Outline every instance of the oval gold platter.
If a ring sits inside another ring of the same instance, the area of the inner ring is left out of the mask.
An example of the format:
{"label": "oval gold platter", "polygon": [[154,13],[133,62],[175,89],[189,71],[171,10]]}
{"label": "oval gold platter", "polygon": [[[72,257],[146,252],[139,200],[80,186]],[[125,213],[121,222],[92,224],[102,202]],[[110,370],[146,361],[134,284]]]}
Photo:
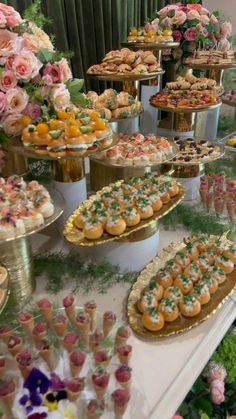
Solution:
{"label": "oval gold platter", "polygon": [[88,73],[87,71],[87,75],[96,78],[100,80],[115,81],[142,81],[156,78],[156,77],[165,73],[165,71],[160,68],[160,70],[152,73],[141,74],[137,74],[131,73],[133,74],[127,73],[128,74],[120,73]]}
{"label": "oval gold platter", "polygon": [[135,232],[145,228],[149,226],[153,221],[157,221],[174,209],[180,202],[183,198],[185,194],[182,184],[177,183],[180,190],[178,195],[174,197],[157,212],[151,217],[147,220],[143,220],[137,225],[133,227],[127,227],[124,233],[118,236],[112,236],[105,232],[100,239],[94,240],[89,240],[85,238],[81,230],[80,230],[74,226],[74,222],[75,218],[79,215],[84,208],[88,208],[95,200],[99,200],[102,193],[111,191],[112,187],[117,186],[119,187],[123,182],[123,179],[115,183],[110,185],[103,188],[94,195],[93,195],[88,199],[74,211],[67,221],[65,225],[63,233],[66,239],[70,242],[76,245],[85,246],[94,246],[111,242],[121,239],[130,235]]}
{"label": "oval gold platter", "polygon": [[[127,313],[128,321],[132,329],[135,333],[143,338],[154,340],[165,337],[176,335],[189,330],[198,325],[215,313],[236,289],[236,268],[231,274],[227,275],[227,280],[219,286],[219,288],[215,294],[211,296],[211,300],[206,304],[202,306],[201,311],[197,316],[190,318],[181,316],[173,322],[165,323],[164,327],[159,331],[155,332],[147,330],[143,325],[141,321],[142,314],[140,314],[136,307],[136,303],[140,299],[143,289],[148,285],[150,280],[157,272],[160,268],[164,266],[167,261],[175,256],[176,252],[183,250],[186,246],[185,242],[176,242],[171,244],[160,252],[146,267],[140,274],[132,287],[128,297],[127,308]],[[225,238],[221,239],[226,243],[231,244],[231,242]],[[210,236],[211,239],[217,240],[218,237],[214,236]]]}
{"label": "oval gold platter", "polygon": [[150,105],[163,111],[174,113],[190,113],[208,111],[217,108],[220,106],[221,106],[222,102],[221,101],[215,104],[208,106],[189,107],[169,107],[160,105],[156,105],[150,101]]}

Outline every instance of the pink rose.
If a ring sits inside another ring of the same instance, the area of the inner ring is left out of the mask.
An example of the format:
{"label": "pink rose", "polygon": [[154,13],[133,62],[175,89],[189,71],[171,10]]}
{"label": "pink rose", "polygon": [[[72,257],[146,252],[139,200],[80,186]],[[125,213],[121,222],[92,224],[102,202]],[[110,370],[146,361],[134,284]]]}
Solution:
{"label": "pink rose", "polygon": [[14,13],[10,14],[11,15],[6,16],[7,24],[10,28],[14,28],[18,26],[19,26],[19,25],[22,21],[20,14],[14,10]]}
{"label": "pink rose", "polygon": [[164,27],[171,27],[172,24],[171,19],[172,18],[167,17],[163,19],[162,24]]}
{"label": "pink rose", "polygon": [[200,33],[206,37],[208,36],[208,32],[206,28],[203,27],[201,23],[200,23],[196,25],[196,30]]}
{"label": "pink rose", "polygon": [[214,25],[217,25],[218,23],[218,19],[214,16],[216,15],[211,15],[210,19],[210,23]]}
{"label": "pink rose", "polygon": [[199,12],[202,16],[204,14],[205,15],[209,15],[210,14],[208,10],[206,8],[202,7],[201,8]]}
{"label": "pink rose", "polygon": [[12,64],[12,68],[15,73],[17,79],[30,80],[37,76],[42,65],[43,65],[31,51],[26,51],[28,50],[23,49],[15,58]]}
{"label": "pink rose", "polygon": [[187,4],[186,7],[187,11],[193,10],[200,11],[202,8],[203,7],[199,4]]}
{"label": "pink rose", "polygon": [[16,57],[16,55],[14,54],[12,55],[11,55],[8,57],[7,58],[5,62],[5,68],[8,69],[12,69],[12,66],[14,61]]}
{"label": "pink rose", "polygon": [[224,392],[225,388],[224,386],[224,382],[216,379],[217,380],[213,380],[210,385],[210,396],[213,403],[218,405],[222,403],[225,399]]}
{"label": "pink rose", "polygon": [[5,29],[0,29],[0,65],[4,64],[8,56],[15,54],[19,51],[21,46],[20,39],[17,34],[9,31]]}
{"label": "pink rose", "polygon": [[48,74],[47,74],[43,76],[42,79],[43,81],[45,86],[51,86],[53,83],[52,77]]}
{"label": "pink rose", "polygon": [[22,115],[19,113],[14,113],[10,114],[1,121],[1,124],[3,129],[5,133],[9,135],[14,136],[21,134],[22,131],[24,127],[21,122]]}
{"label": "pink rose", "polygon": [[47,63],[44,69],[44,75],[49,75],[52,79],[54,84],[55,83],[60,83],[61,81],[61,72],[59,66],[55,63],[56,64]]}
{"label": "pink rose", "polygon": [[40,105],[37,101],[33,101],[29,103],[28,104],[24,110],[24,114],[29,116],[31,118],[32,122],[35,122],[40,118],[41,114],[41,109]]}
{"label": "pink rose", "polygon": [[183,417],[179,415],[175,415],[170,419],[183,419]]}
{"label": "pink rose", "polygon": [[220,32],[221,32],[222,37],[226,38],[230,36],[232,32],[232,24],[229,22],[224,22],[221,26]]}
{"label": "pink rose", "polygon": [[176,24],[174,25],[179,26],[181,25],[186,21],[187,17],[186,13],[185,13],[182,11],[178,11],[174,14],[176,15],[171,19],[172,24]]}
{"label": "pink rose", "polygon": [[5,92],[10,89],[14,88],[17,84],[17,82],[16,78],[14,74],[11,70],[5,70],[7,71],[3,71],[3,72],[0,79],[0,89]]}
{"label": "pink rose", "polygon": [[21,112],[26,108],[28,101],[29,98],[28,95],[25,90],[19,87],[17,87],[7,91],[6,96],[8,107],[10,111],[17,112]]}
{"label": "pink rose", "polygon": [[187,14],[187,18],[188,20],[192,20],[196,19],[198,20],[200,19],[200,15],[199,15],[198,11],[194,10],[190,10]]}
{"label": "pink rose", "polygon": [[144,28],[146,32],[147,32],[152,29],[152,26],[150,22],[148,22],[146,23]]}
{"label": "pink rose", "polygon": [[65,83],[70,79],[72,79],[72,74],[70,68],[68,64],[68,61],[64,58],[63,57],[60,61],[55,63],[59,67],[61,75],[61,80],[59,80],[63,83]]}
{"label": "pink rose", "polygon": [[2,92],[0,92],[0,113],[2,113],[6,110],[7,106],[7,104],[6,95]]}
{"label": "pink rose", "polygon": [[200,20],[202,23],[206,25],[209,24],[210,19],[209,18],[207,15],[200,15]]}
{"label": "pink rose", "polygon": [[172,35],[174,39],[175,42],[180,42],[182,38],[182,35],[180,31],[178,30],[174,30],[172,33]]}
{"label": "pink rose", "polygon": [[195,41],[197,37],[197,34],[195,28],[189,28],[185,31],[184,36],[184,38],[188,41]]}
{"label": "pink rose", "polygon": [[218,364],[211,362],[209,366],[209,372],[207,378],[207,382],[210,383],[215,380],[217,380],[224,381],[226,376],[227,376],[227,373],[223,365]]}
{"label": "pink rose", "polygon": [[5,16],[0,10],[0,28],[4,28],[6,25],[7,21]]}
{"label": "pink rose", "polygon": [[64,84],[58,84],[57,86],[53,87],[51,93],[52,103],[55,109],[55,110],[66,109],[70,104],[70,94],[68,90],[66,88]]}
{"label": "pink rose", "polygon": [[6,5],[2,3],[0,3],[0,11],[4,13],[5,14],[9,14],[14,12],[15,11],[13,7],[11,6]]}
{"label": "pink rose", "polygon": [[158,10],[158,15],[160,15],[162,17],[166,17],[168,13],[172,10],[180,10],[180,3],[179,3],[172,5],[168,5],[163,8],[159,11]]}
{"label": "pink rose", "polygon": [[156,19],[152,20],[151,25],[152,23],[152,28],[156,30],[158,29],[159,23],[159,19],[158,18],[154,18]]}

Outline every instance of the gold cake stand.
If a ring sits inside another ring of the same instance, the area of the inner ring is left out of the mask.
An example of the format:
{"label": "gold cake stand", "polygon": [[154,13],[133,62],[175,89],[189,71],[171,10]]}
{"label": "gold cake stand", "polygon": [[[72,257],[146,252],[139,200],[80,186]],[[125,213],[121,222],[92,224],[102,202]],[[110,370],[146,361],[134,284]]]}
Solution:
{"label": "gold cake stand", "polygon": [[36,228],[26,231],[25,234],[12,237],[0,241],[0,263],[7,268],[10,282],[10,292],[14,302],[20,306],[23,306],[25,301],[31,296],[35,288],[35,284],[32,249],[30,240],[30,236],[41,231],[58,219],[63,212],[65,204],[64,197],[55,189],[49,192],[55,209],[53,215],[45,220],[44,224]]}
{"label": "gold cake stand", "polygon": [[177,42],[150,42],[130,41],[131,42],[127,41],[128,42],[123,42],[121,43],[122,47],[130,48],[134,50],[140,50],[138,49],[153,51],[153,52],[157,58],[159,63],[163,62],[162,61],[162,51],[164,50],[171,49],[179,47],[180,44]]}
{"label": "gold cake stand", "polygon": [[193,63],[183,64],[187,67],[192,69],[205,70],[207,71],[207,77],[215,80],[219,86],[223,86],[224,70],[226,69],[235,68],[236,66],[236,61],[233,61],[229,63],[211,64],[207,64]]}

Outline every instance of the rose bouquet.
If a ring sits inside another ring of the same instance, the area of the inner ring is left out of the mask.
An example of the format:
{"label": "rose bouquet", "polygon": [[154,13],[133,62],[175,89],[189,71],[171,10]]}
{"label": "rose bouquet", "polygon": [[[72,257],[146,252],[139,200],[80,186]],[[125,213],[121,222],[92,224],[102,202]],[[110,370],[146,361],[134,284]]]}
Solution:
{"label": "rose bouquet", "polygon": [[198,3],[198,0],[191,0],[190,4],[184,5],[180,2],[166,6],[160,10],[156,12],[154,16],[150,19],[150,25],[157,25],[164,30],[168,28],[172,29],[172,35],[175,41],[180,43],[180,48],[173,50],[172,55],[165,56],[166,59],[173,59],[178,60],[182,55],[187,56],[191,54],[197,47],[212,48],[216,47],[219,49],[226,50],[230,48],[230,37],[232,30],[232,26],[230,22],[224,21],[219,12],[215,11],[212,13]]}
{"label": "rose bouquet", "polygon": [[[22,19],[20,15],[13,7],[0,3],[0,141],[20,134],[24,126],[37,121],[44,116],[45,113],[54,113],[60,109],[65,109],[73,103],[78,104],[80,98],[84,101],[84,97],[79,91],[83,84],[83,80],[76,79],[72,80],[72,74],[66,58],[55,50],[52,42],[47,34],[33,22],[26,19]],[[39,8],[39,2],[36,2]]]}

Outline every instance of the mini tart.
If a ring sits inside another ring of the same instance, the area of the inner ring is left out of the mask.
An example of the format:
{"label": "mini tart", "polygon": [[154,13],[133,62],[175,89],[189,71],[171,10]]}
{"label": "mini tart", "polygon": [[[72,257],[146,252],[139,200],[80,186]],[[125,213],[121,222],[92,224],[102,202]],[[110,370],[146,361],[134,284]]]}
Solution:
{"label": "mini tart", "polygon": [[199,301],[195,296],[191,295],[185,295],[179,305],[181,314],[185,316],[186,317],[193,317],[199,314],[201,310],[201,305]]}
{"label": "mini tart", "polygon": [[234,269],[234,264],[231,259],[224,255],[220,255],[216,257],[215,262],[216,266],[217,266],[221,269],[227,274],[230,274]]}
{"label": "mini tart", "polygon": [[183,296],[183,294],[180,289],[180,288],[174,285],[165,289],[164,294],[164,298],[167,298],[172,300],[176,302],[177,305],[181,300]]}
{"label": "mini tart", "polygon": [[176,262],[184,268],[185,267],[189,265],[190,263],[190,257],[184,252],[180,251],[176,253],[175,258]]}
{"label": "mini tart", "polygon": [[117,215],[112,215],[107,221],[105,227],[106,232],[113,236],[120,235],[126,230],[126,223],[124,219],[121,216]]}
{"label": "mini tart", "polygon": [[206,284],[208,286],[210,294],[214,294],[217,291],[218,287],[218,283],[216,279],[209,273],[207,272],[208,273],[204,273],[200,282],[201,283]]}
{"label": "mini tart", "polygon": [[214,263],[215,258],[215,254],[212,248],[208,247],[201,255],[207,258],[208,261],[210,265],[213,265]]}
{"label": "mini tart", "polygon": [[226,279],[226,274],[224,270],[215,265],[210,268],[209,272],[213,278],[217,280],[218,284],[222,284]]}
{"label": "mini tart", "polygon": [[155,279],[163,288],[167,288],[171,286],[173,284],[173,280],[172,276],[170,272],[164,268],[160,268],[155,278]]}
{"label": "mini tart", "polygon": [[[177,277],[180,273],[182,270],[181,266],[173,259],[171,259],[167,261],[165,265],[165,269],[169,271],[172,277],[173,278]],[[168,285],[169,286],[172,284]]]}
{"label": "mini tart", "polygon": [[160,303],[159,308],[160,314],[161,312],[163,316],[165,321],[170,322],[176,320],[179,315],[179,311],[177,305],[175,301],[169,298],[164,298]]}
{"label": "mini tart", "polygon": [[199,255],[199,252],[197,248],[197,245],[194,243],[189,242],[188,244],[187,242],[186,249],[186,254],[190,257],[191,261],[195,262],[197,259]]}
{"label": "mini tart", "polygon": [[161,300],[162,296],[163,298],[164,289],[162,285],[154,279],[151,279],[149,283],[149,287],[148,287],[150,292],[154,294],[157,301]]}
{"label": "mini tart", "polygon": [[201,252],[205,251],[207,247],[208,241],[206,237],[203,236],[201,237],[197,240],[196,239],[195,243],[199,252]]}
{"label": "mini tart", "polygon": [[149,195],[148,196],[149,201],[151,202],[151,206],[152,206],[154,212],[156,212],[160,210],[162,208],[163,204],[160,198],[159,194],[154,192]]}
{"label": "mini tart", "polygon": [[137,209],[140,215],[140,218],[143,219],[147,219],[153,216],[153,209],[148,199],[142,198],[141,197],[137,199],[136,204]]}
{"label": "mini tart", "polygon": [[83,228],[85,224],[87,219],[89,218],[90,214],[88,210],[89,209],[84,208],[79,215],[75,218],[74,223],[75,227],[77,227],[79,229],[83,229]]}
{"label": "mini tart", "polygon": [[205,256],[201,255],[199,255],[198,259],[198,263],[202,271],[205,272],[209,270],[211,265],[210,264],[208,260]]}
{"label": "mini tart", "polygon": [[174,283],[174,285],[180,288],[180,289],[184,295],[188,294],[192,289],[193,288],[193,284],[190,278],[188,278],[185,274],[181,273],[175,278]]}
{"label": "mini tart", "polygon": [[195,284],[193,288],[191,293],[198,299],[201,304],[202,305],[207,304],[210,300],[210,294],[208,286],[206,283],[203,283],[199,284]]}
{"label": "mini tart", "polygon": [[179,186],[177,184],[173,184],[173,185],[169,187],[168,192],[171,198],[172,197],[173,197],[179,194]]}
{"label": "mini tart", "polygon": [[219,239],[214,242],[212,246],[214,250],[217,254],[219,254],[223,253],[223,252],[228,250],[228,245],[227,245],[221,240]]}
{"label": "mini tart", "polygon": [[229,249],[224,251],[223,254],[223,255],[227,257],[235,264],[236,264],[236,245],[231,245]]}
{"label": "mini tart", "polygon": [[137,307],[140,312],[143,313],[149,308],[156,307],[158,306],[158,303],[154,293],[152,292],[146,292],[137,302]]}
{"label": "mini tart", "polygon": [[140,220],[141,220],[140,215],[136,208],[130,206],[123,211],[122,216],[124,219],[128,227],[131,227],[136,225],[139,224]]}
{"label": "mini tart", "polygon": [[99,239],[103,234],[103,228],[102,223],[95,218],[89,218],[85,223],[83,229],[84,236],[88,239],[95,240],[95,239]]}
{"label": "mini tart", "polygon": [[141,320],[142,323],[145,328],[151,331],[156,331],[161,330],[164,326],[165,321],[163,316],[157,308],[149,308],[148,310],[143,313]]}
{"label": "mini tart", "polygon": [[197,263],[193,262],[192,261],[184,270],[184,274],[190,278],[193,283],[197,282],[201,277],[202,276],[202,272],[199,265]]}

